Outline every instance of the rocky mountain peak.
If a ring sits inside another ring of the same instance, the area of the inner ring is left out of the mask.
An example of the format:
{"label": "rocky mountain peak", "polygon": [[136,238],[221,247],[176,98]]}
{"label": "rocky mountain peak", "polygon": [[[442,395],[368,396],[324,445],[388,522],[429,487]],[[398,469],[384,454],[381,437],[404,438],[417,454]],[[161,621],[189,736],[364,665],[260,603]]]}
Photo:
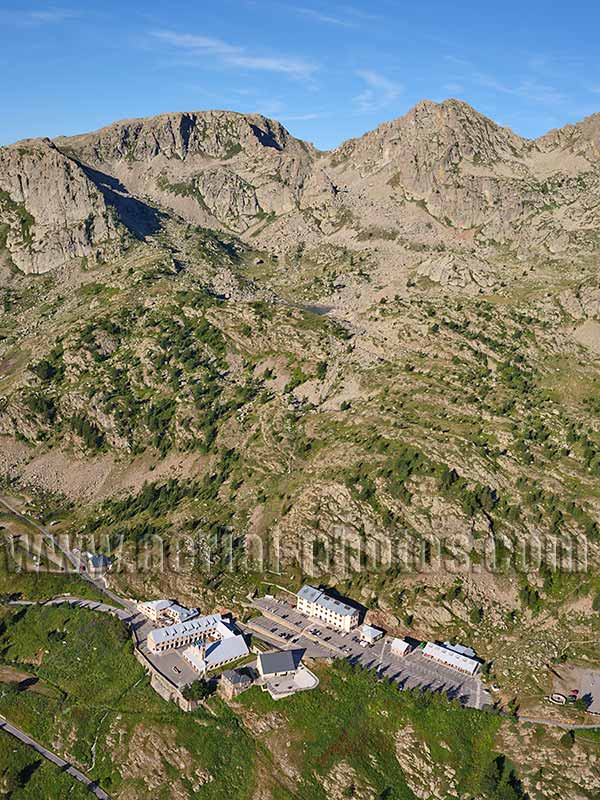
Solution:
{"label": "rocky mountain peak", "polygon": [[[290,134],[281,123],[260,115],[218,110],[167,113],[147,118],[123,120],[86,135],[22,142],[0,151],[1,244],[17,266],[28,271],[47,270],[74,257],[92,254],[100,243],[118,238],[117,219],[139,239],[158,230],[170,212],[195,225],[232,232],[256,246],[282,254],[305,246],[318,247],[326,243],[361,250],[383,238],[387,253],[403,259],[451,248],[483,265],[490,260],[490,252],[508,247],[552,253],[593,248],[600,149],[600,114],[531,142],[486,117],[461,100],[452,98],[439,102],[424,99],[405,114],[324,154]],[[568,221],[554,210],[568,207]]]}
{"label": "rocky mountain peak", "polygon": [[575,124],[569,124],[559,129],[554,129],[534,142],[535,148],[543,152],[567,151],[571,154],[582,157],[597,168],[600,163],[600,113],[596,113]]}
{"label": "rocky mountain peak", "polygon": [[123,160],[131,163],[149,161],[158,157],[184,160],[190,157],[230,160],[243,151],[255,152],[265,149],[281,152],[296,141],[280,123],[258,114],[245,115],[237,112],[213,110],[205,111],[168,113],[146,118],[121,120],[94,132],[77,136],[56,138],[56,143],[61,150],[71,153],[87,163],[113,162]]}
{"label": "rocky mountain peak", "polygon": [[414,173],[420,170],[430,171],[439,168],[449,168],[465,159],[480,165],[491,166],[500,161],[513,160],[519,156],[525,141],[508,129],[502,127],[478,112],[465,102],[453,99],[449,99],[439,103],[428,100],[421,101],[403,116],[384,123],[362,137],[345,142],[333,154],[334,163],[343,163],[354,169],[376,170],[392,160],[402,162]]}
{"label": "rocky mountain peak", "polygon": [[147,198],[197,224],[243,233],[257,224],[267,215],[289,211],[298,206],[302,188],[309,180],[316,155],[314,147],[295,138],[278,122],[258,114],[244,114],[228,111],[206,111],[169,113],[142,119],[124,120],[91,133],[72,137],[61,137],[55,140],[57,147],[92,171],[98,180],[105,184],[115,178],[121,190],[137,197]]}

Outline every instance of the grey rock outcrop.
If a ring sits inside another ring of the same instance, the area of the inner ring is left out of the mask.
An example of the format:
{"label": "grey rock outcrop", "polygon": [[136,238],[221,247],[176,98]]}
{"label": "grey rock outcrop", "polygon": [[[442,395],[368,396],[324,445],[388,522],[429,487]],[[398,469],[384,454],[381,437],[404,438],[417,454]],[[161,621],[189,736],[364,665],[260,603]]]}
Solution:
{"label": "grey rock outcrop", "polygon": [[118,227],[100,191],[86,176],[79,164],[66,156],[48,139],[31,139],[0,149],[0,258],[7,258],[22,271],[28,273],[41,273],[52,269],[74,258],[93,255],[103,246],[119,237]]}
{"label": "grey rock outcrop", "polygon": [[[489,287],[494,281],[495,265],[517,264],[524,258],[564,258],[597,252],[600,223],[600,114],[530,141],[484,117],[461,100],[439,102],[423,101],[406,114],[325,154],[293,136],[279,123],[256,114],[215,111],[164,114],[146,119],[123,120],[89,134],[19,144],[0,150],[0,187],[10,198],[2,207],[3,236],[17,266],[28,271],[47,270],[76,255],[89,254],[97,243],[115,237],[117,227],[108,210],[138,239],[160,229],[163,214],[173,213],[194,224],[235,233],[255,246],[286,256],[301,247],[329,243],[352,250],[373,252],[371,242],[386,242],[375,257],[380,266],[433,264],[442,285],[467,282]],[[36,222],[22,217],[19,203]]]}
{"label": "grey rock outcrop", "polygon": [[121,121],[93,133],[56,139],[57,146],[86,165],[116,177],[129,192],[141,197],[146,197],[198,224],[242,232],[262,224],[265,215],[287,213],[298,206],[304,183],[310,178],[316,154],[314,147],[291,136],[281,124],[260,115],[247,115],[224,111],[164,114],[151,118]]}

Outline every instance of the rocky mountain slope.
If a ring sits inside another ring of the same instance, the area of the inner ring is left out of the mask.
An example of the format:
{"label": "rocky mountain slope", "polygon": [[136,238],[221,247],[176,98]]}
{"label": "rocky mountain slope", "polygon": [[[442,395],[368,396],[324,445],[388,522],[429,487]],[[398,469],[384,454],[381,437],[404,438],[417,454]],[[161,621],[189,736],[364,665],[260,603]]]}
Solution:
{"label": "rocky mountain slope", "polygon": [[242,233],[252,229],[269,214],[285,215],[297,208],[311,178],[317,154],[313,147],[294,138],[278,123],[258,115],[243,115],[230,112],[208,112],[167,114],[147,119],[122,121],[91,134],[57,140],[57,146],[87,165],[118,178],[131,193],[148,197],[192,222]]}
{"label": "rocky mountain slope", "polygon": [[285,257],[300,241],[319,246],[325,241],[360,251],[381,250],[380,260],[420,264],[418,253],[447,251],[460,260],[484,262],[491,274],[506,260],[532,256],[588,252],[596,247],[599,137],[599,116],[530,142],[495,124],[464,103],[452,100],[440,104],[424,101],[407,114],[325,154],[289,135],[279,124],[261,117],[221,112],[170,114],[143,120],[123,121],[91,134],[56,140],[57,147],[87,165],[117,178],[134,195],[145,196],[194,223],[230,230]]}
{"label": "rocky mountain slope", "polygon": [[[4,246],[24,271],[47,271],[80,255],[91,256],[97,246],[116,237],[115,226],[137,237],[156,231],[160,225],[158,208],[190,222],[236,234],[255,247],[266,249],[292,265],[298,247],[348,249],[387,269],[392,277],[412,269],[445,285],[492,286],[523,259],[547,258],[556,261],[595,252],[597,248],[600,120],[598,115],[530,142],[484,117],[462,101],[450,100],[437,104],[424,100],[404,116],[325,153],[293,137],[278,123],[260,116],[218,111],[167,114],[145,119],[122,121],[90,134],[21,144],[0,150],[0,189],[3,193],[2,222],[12,230]],[[41,186],[50,179],[78,210],[72,221],[59,192],[41,192],[46,201],[27,195],[27,186]],[[42,228],[26,223],[35,241],[23,241],[15,203],[34,219],[45,217]],[[107,221],[106,207],[114,210],[114,221]],[[23,185],[14,182],[16,173],[25,176]]]}
{"label": "rocky mountain slope", "polygon": [[[588,657],[593,598],[598,589],[600,436],[600,288],[598,280],[598,116],[527,142],[457,101],[420,104],[405,116],[322,154],[262,116],[205,111],[126,121],[80,137],[23,143],[0,149],[3,262],[0,266],[0,475],[7,483],[65,501],[65,527],[102,534],[127,563],[147,536],[192,535],[218,551],[231,533],[237,558],[248,541],[281,555],[280,580],[293,587],[304,575],[321,576],[371,605],[388,626],[412,625],[417,635],[464,635],[503,666],[505,684],[523,688],[532,675],[498,645],[500,630],[539,668],[566,648]],[[207,605],[245,595],[253,578],[194,574],[169,576],[168,591],[192,602],[204,592]],[[537,538],[570,546],[582,573],[559,575],[560,560],[544,552],[542,569],[529,569],[520,548]],[[131,595],[160,590],[164,574],[117,576]],[[444,568],[444,559],[457,551],[457,574]],[[439,567],[422,577],[423,554]]]}

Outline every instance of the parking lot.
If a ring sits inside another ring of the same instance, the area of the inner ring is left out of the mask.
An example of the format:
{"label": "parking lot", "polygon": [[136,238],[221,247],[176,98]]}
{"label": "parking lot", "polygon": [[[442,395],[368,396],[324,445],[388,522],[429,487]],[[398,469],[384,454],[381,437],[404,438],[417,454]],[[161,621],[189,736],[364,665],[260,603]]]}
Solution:
{"label": "parking lot", "polygon": [[577,699],[582,699],[586,704],[589,714],[600,714],[600,671],[572,664],[562,664],[555,666],[552,672],[553,686],[552,691],[561,694],[566,698],[568,703],[573,702]]}
{"label": "parking lot", "polygon": [[262,639],[261,631],[279,644],[305,648],[309,657],[345,657],[352,663],[376,671],[379,677],[391,679],[403,689],[421,688],[436,692],[443,692],[467,706],[481,708],[492,703],[491,697],[477,676],[466,675],[428,659],[417,649],[405,657],[397,657],[391,653],[391,639],[385,638],[365,649],[361,644],[358,630],[345,633],[329,628],[319,621],[307,618],[286,602],[267,597],[254,600],[253,606],[263,613],[248,624]]}
{"label": "parking lot", "polygon": [[299,633],[295,633],[285,626],[265,616],[258,616],[249,621],[246,626],[240,626],[248,629],[250,633],[264,641],[280,649],[288,649],[292,647],[305,650],[308,657],[319,658],[336,657],[336,653],[311,639]]}
{"label": "parking lot", "polygon": [[198,674],[183,657],[182,653],[184,648],[170,650],[160,653],[153,653],[148,650],[147,643],[147,634],[157,627],[145,617],[138,613],[133,616],[130,625],[138,649],[148,660],[154,669],[180,688],[198,679]]}

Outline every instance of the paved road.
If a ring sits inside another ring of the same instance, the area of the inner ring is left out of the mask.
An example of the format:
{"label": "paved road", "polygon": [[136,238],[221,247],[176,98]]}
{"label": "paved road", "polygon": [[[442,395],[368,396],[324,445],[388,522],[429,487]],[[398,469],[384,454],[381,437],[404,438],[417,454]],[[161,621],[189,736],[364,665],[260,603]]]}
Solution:
{"label": "paved road", "polygon": [[10,723],[0,716],[0,730],[4,731],[23,743],[70,775],[84,785],[100,800],[111,800],[110,796],[95,782],[90,779],[79,770],[61,757],[50,751],[29,736],[23,731]]}
{"label": "paved road", "polygon": [[132,612],[125,609],[101,602],[68,595],[60,595],[48,600],[38,601],[15,600],[7,602],[9,606],[51,606],[67,604],[74,606],[86,608],[103,613],[109,613],[128,624],[132,619]]}
{"label": "paved road", "polygon": [[4,497],[0,497],[0,505],[4,506],[7,510],[15,516],[33,527],[38,531],[52,543],[54,547],[62,553],[78,575],[92,585],[100,592],[132,611],[136,611],[135,604],[119,596],[115,593],[109,590],[103,577],[94,577],[87,573],[83,573],[79,571],[79,558],[71,551],[62,545],[59,539],[52,534],[49,530],[30,517],[20,512],[9,502]]}

